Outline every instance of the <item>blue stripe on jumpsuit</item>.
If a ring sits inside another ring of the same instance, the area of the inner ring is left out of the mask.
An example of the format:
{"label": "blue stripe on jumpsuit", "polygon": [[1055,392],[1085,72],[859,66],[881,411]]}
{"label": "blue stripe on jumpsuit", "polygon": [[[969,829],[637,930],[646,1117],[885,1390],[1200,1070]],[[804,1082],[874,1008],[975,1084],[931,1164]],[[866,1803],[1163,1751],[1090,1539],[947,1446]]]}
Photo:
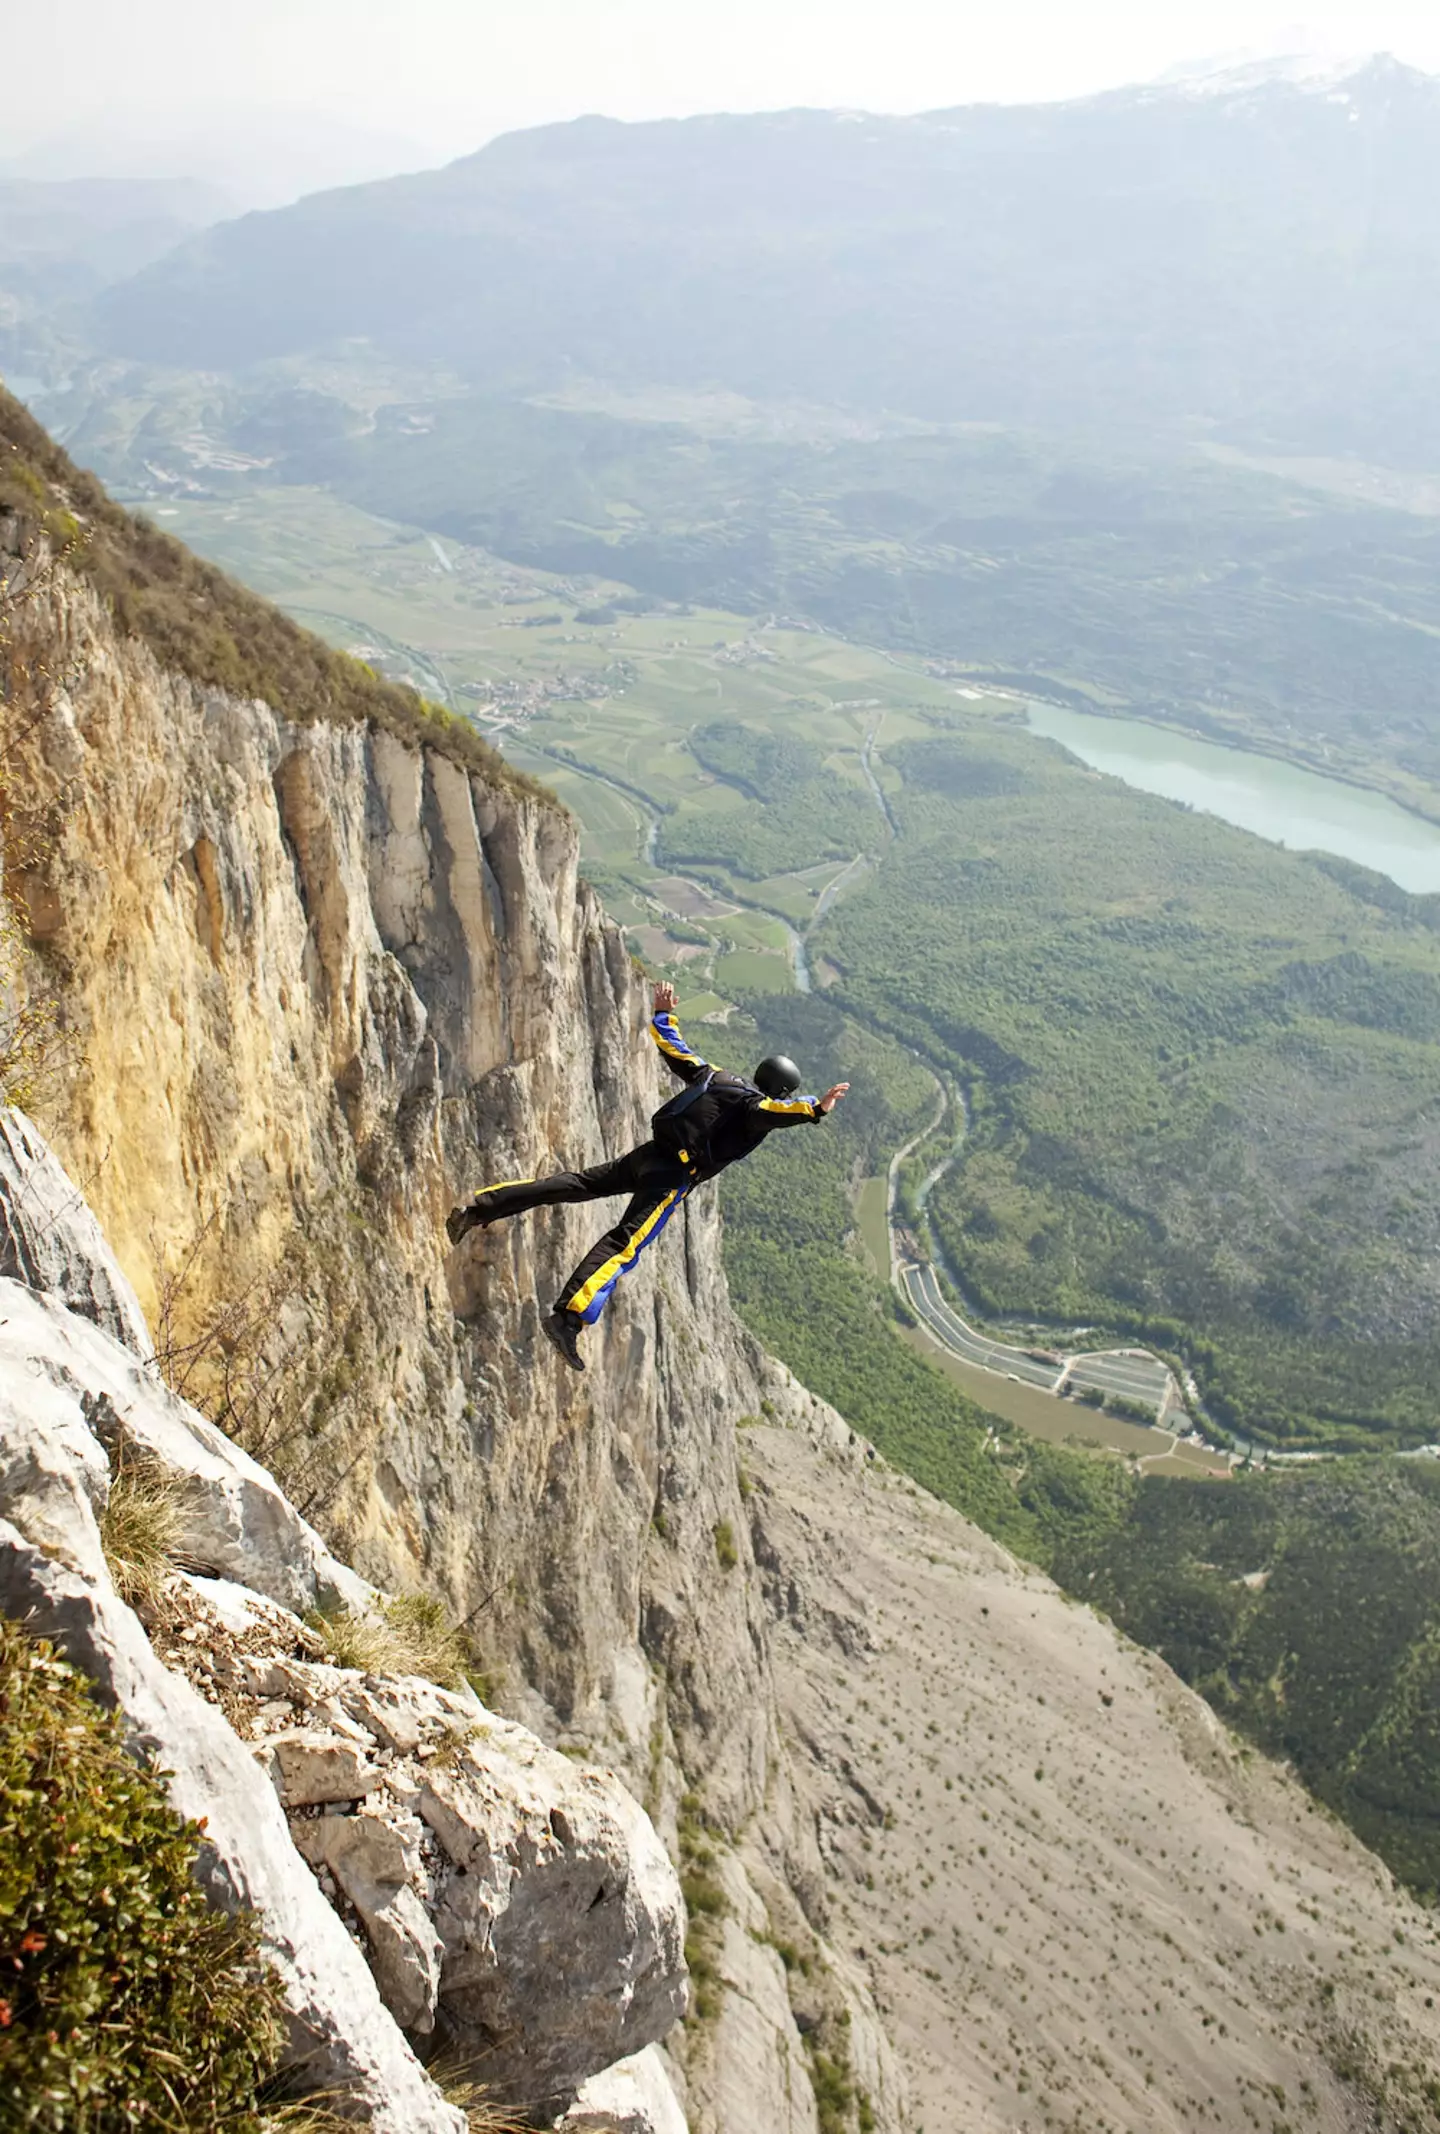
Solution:
{"label": "blue stripe on jumpsuit", "polygon": [[602,1264],[568,1302],[565,1308],[588,1324],[592,1324],[599,1318],[617,1281],[634,1267],[649,1244],[662,1233],[675,1209],[693,1188],[688,1183],[669,1192],[625,1247]]}

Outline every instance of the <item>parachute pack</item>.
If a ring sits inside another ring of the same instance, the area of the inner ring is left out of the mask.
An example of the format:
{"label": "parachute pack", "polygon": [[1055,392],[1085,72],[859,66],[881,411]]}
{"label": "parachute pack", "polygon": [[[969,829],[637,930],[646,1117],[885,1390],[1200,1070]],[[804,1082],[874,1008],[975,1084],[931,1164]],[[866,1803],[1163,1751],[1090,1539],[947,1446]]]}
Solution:
{"label": "parachute pack", "polygon": [[760,1093],[756,1088],[738,1077],[720,1074],[709,1066],[652,1114],[652,1135],[659,1147],[701,1169],[707,1165],[711,1139],[725,1114],[748,1107]]}

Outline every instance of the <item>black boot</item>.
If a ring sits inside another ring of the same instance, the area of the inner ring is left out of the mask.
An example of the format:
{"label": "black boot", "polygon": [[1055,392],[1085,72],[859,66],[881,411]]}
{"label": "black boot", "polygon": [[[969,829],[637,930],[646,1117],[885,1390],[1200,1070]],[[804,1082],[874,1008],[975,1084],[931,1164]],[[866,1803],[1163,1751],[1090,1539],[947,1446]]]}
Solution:
{"label": "black boot", "polygon": [[583,1322],[573,1313],[558,1306],[540,1320],[540,1330],[569,1367],[577,1371],[583,1371],[585,1367],[578,1350],[578,1337]]}
{"label": "black boot", "polygon": [[486,1212],[487,1193],[483,1190],[476,1194],[470,1202],[452,1210],[446,1220],[445,1227],[452,1246],[457,1246],[473,1227],[483,1227],[498,1217]]}

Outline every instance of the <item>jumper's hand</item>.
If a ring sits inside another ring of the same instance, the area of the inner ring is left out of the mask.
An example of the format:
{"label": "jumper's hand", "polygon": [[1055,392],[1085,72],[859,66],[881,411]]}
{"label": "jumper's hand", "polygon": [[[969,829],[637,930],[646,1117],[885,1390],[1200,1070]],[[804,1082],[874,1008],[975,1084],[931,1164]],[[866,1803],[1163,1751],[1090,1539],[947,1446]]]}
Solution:
{"label": "jumper's hand", "polygon": [[818,1101],[818,1109],[823,1114],[828,1114],[847,1093],[850,1086],[848,1082],[844,1082],[830,1088]]}
{"label": "jumper's hand", "polygon": [[654,987],[652,1012],[656,1014],[673,1012],[677,1004],[678,997],[675,987],[667,981],[660,981]]}

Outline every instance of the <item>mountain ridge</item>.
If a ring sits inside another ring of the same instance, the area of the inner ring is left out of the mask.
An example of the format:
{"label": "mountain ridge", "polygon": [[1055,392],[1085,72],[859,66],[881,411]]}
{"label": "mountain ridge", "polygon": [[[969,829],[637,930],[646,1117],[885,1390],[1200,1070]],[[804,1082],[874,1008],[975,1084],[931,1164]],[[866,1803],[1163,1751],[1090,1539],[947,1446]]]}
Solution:
{"label": "mountain ridge", "polygon": [[1377,456],[1402,434],[1411,459],[1440,447],[1425,381],[1440,345],[1440,243],[1422,203],[1440,187],[1436,80],[1380,61],[1353,77],[1352,103],[1279,87],[1206,98],[1152,87],[1047,107],[971,106],[909,119],[807,111],[635,123],[589,118],[503,137],[442,170],[334,193],[218,228],[96,300],[90,328],[109,355],[228,371],[361,338],[394,359],[452,364],[475,390],[524,395],[589,377],[629,385],[712,387],[920,417],[1117,434],[1279,436]]}

